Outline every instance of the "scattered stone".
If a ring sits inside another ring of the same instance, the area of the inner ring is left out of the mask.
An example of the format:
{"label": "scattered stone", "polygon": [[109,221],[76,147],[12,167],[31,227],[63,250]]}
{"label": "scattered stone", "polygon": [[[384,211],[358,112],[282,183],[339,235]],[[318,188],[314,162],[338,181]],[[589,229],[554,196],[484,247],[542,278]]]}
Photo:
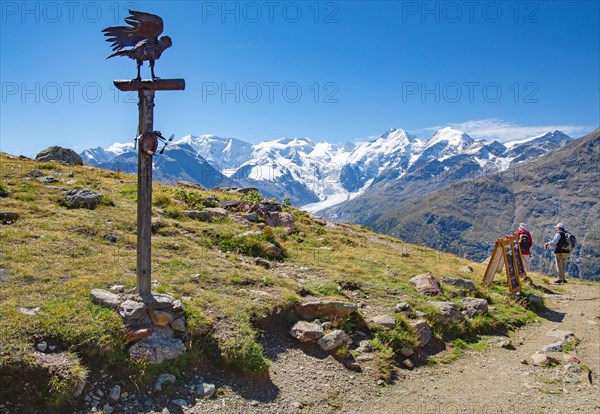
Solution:
{"label": "scattered stone", "polygon": [[481,298],[466,297],[462,299],[462,304],[465,309],[466,316],[470,318],[487,313],[488,309],[488,304],[486,300]]}
{"label": "scattered stone", "polygon": [[59,182],[54,176],[48,175],[50,176],[39,177],[35,179],[38,181],[44,184],[53,184]]}
{"label": "scattered stone", "polygon": [[524,358],[520,360],[520,363],[524,365],[528,365],[529,364],[527,360],[527,359]]}
{"label": "scattered stone", "polygon": [[101,306],[106,307],[113,309],[117,309],[121,301],[119,295],[110,292],[102,289],[92,289],[90,294],[92,303],[94,303]]}
{"label": "scattered stone", "polygon": [[162,373],[164,374],[160,374],[156,382],[155,381],[154,390],[157,391],[162,391],[162,387],[165,383],[169,383],[174,384],[176,380],[176,378],[173,374],[167,373]]}
{"label": "scattered stone", "polygon": [[358,371],[361,369],[360,364],[354,359],[348,359],[350,360],[345,361],[344,365],[349,369],[353,370]]}
{"label": "scattered stone", "polygon": [[401,257],[405,257],[405,258],[409,257],[409,253],[407,252],[402,252],[401,255]]}
{"label": "scattered stone", "polygon": [[413,355],[414,353],[414,351],[412,347],[405,346],[400,349],[401,356],[402,355],[405,357],[409,357]]}
{"label": "scattered stone", "polygon": [[372,320],[373,323],[381,326],[388,329],[394,329],[396,325],[396,321],[395,320],[392,316],[386,315],[377,315],[379,316],[375,316]]}
{"label": "scattered stone", "polygon": [[83,165],[83,161],[80,155],[79,155],[74,151],[70,149],[65,148],[58,146],[51,146],[39,152],[36,156],[36,161],[41,161],[45,162],[50,161],[57,161],[62,162],[69,165]]}
{"label": "scattered stone", "polygon": [[410,324],[417,332],[419,336],[419,347],[425,347],[431,340],[433,335],[430,327],[428,323],[424,319],[420,319],[416,321],[411,321]]}
{"label": "scattered stone", "polygon": [[467,273],[473,273],[474,269],[470,266],[467,265],[460,268],[459,271]]}
{"label": "scattered stone", "polygon": [[121,389],[120,385],[114,385],[111,389],[109,393],[109,399],[114,402],[118,401],[121,395]]}
{"label": "scattered stone", "polygon": [[441,301],[433,301],[429,303],[436,308],[440,312],[433,317],[439,322],[445,324],[449,324],[458,322],[464,319],[464,317],[460,311],[457,305],[451,302]]}
{"label": "scattered stone", "polygon": [[271,263],[268,260],[258,257],[254,259],[254,264],[260,266],[265,267],[263,268],[268,269],[271,267]]}
{"label": "scattered stone", "polygon": [[121,285],[115,284],[116,285],[111,285],[108,287],[109,291],[125,292],[124,291],[125,286]]}
{"label": "scattered stone", "polygon": [[574,355],[570,354],[563,354],[563,358],[564,362],[573,364],[580,364],[581,362],[581,360]]}
{"label": "scattered stone", "polygon": [[64,194],[62,202],[66,207],[71,208],[81,208],[92,209],[92,210],[96,208],[101,198],[100,194],[94,191],[86,189],[74,189],[68,191]]}
{"label": "scattered stone", "polygon": [[544,365],[555,364],[559,364],[559,361],[555,358],[549,356],[543,353],[537,353],[531,355],[532,362],[534,366]]}
{"label": "scattered stone", "polygon": [[127,300],[119,305],[118,311],[121,316],[122,317],[127,320],[139,320],[145,318],[147,315],[147,311],[146,306],[142,303],[135,301],[131,300]]}
{"label": "scattered stone", "polygon": [[186,332],[185,318],[181,316],[181,318],[174,319],[170,324],[171,328],[176,331],[182,332]]}
{"label": "scattered stone", "polygon": [[33,169],[27,174],[29,177],[36,178],[44,176],[44,174],[42,171],[35,169]]}
{"label": "scattered stone", "polygon": [[237,211],[239,206],[243,204],[244,204],[244,202],[240,200],[225,200],[218,203],[218,208],[224,209],[232,211]]}
{"label": "scattered stone", "polygon": [[211,217],[210,213],[207,212],[202,210],[198,211],[199,210],[184,210],[183,213],[188,218],[201,221],[206,222],[210,221]]}
{"label": "scattered stone", "polygon": [[362,354],[354,358],[357,360],[355,361],[362,362],[371,361],[375,359],[375,355],[371,354]]}
{"label": "scattered stone", "polygon": [[291,404],[292,408],[297,409],[302,409],[304,407],[302,403],[298,402],[294,402]]}
{"label": "scattered stone", "polygon": [[159,326],[166,326],[173,322],[173,315],[169,312],[167,312],[159,310],[150,309],[149,314],[153,324]]}
{"label": "scattered stone", "polygon": [[582,372],[582,368],[578,365],[576,364],[570,363],[566,365],[565,364],[564,371],[568,373],[580,373]]}
{"label": "scattered stone", "polygon": [[514,349],[514,348],[510,339],[503,337],[499,336],[497,337],[493,337],[487,340],[488,344],[499,348],[510,349]]}
{"label": "scattered stone", "polygon": [[3,211],[5,212],[0,212],[0,222],[3,224],[11,224],[16,221],[19,217],[19,214],[15,212],[11,212]]}
{"label": "scattered stone", "polygon": [[171,295],[154,293],[150,296],[144,298],[144,304],[153,309],[157,309],[161,310],[168,309],[172,309],[176,300]]}
{"label": "scattered stone", "polygon": [[475,291],[476,289],[474,282],[470,280],[461,278],[446,277],[442,277],[441,280],[446,284],[470,291]]}
{"label": "scattered stone", "polygon": [[562,341],[554,343],[544,346],[543,348],[543,352],[562,352],[564,345]]}
{"label": "scattered stone", "polygon": [[126,338],[130,342],[136,342],[150,335],[151,331],[151,329],[147,328],[135,328],[127,327],[125,333]]}
{"label": "scattered stone", "polygon": [[297,306],[296,311],[303,319],[312,320],[325,316],[332,318],[342,319],[347,317],[358,309],[358,307],[355,303],[327,300],[316,300],[303,303]]}
{"label": "scattered stone", "polygon": [[277,212],[281,212],[282,208],[281,204],[275,201],[265,200],[263,200],[263,201],[259,203],[256,212],[257,212],[259,216],[265,217],[266,213]]}
{"label": "scattered stone", "polygon": [[312,323],[305,321],[299,321],[291,328],[290,334],[295,338],[302,342],[309,342],[323,337],[324,333],[322,326],[316,323]]}
{"label": "scattered stone", "polygon": [[172,403],[175,405],[179,406],[183,408],[187,408],[188,407],[188,403],[186,400],[180,399],[174,399],[176,400],[171,400],[171,404]]}
{"label": "scattered stone", "polygon": [[254,212],[243,215],[242,217],[251,222],[255,222],[254,223],[258,222],[260,218],[259,217],[257,213]]}
{"label": "scattered stone", "polygon": [[137,342],[129,347],[128,353],[131,357],[138,358],[142,358],[153,364],[159,364],[164,361],[175,358],[185,352],[185,346],[180,339],[173,337],[173,331],[169,328],[157,327],[149,336]]}
{"label": "scattered stone", "polygon": [[273,212],[266,212],[264,215],[265,221],[268,226],[275,227],[282,227],[286,228],[290,232],[295,231],[295,223],[293,215],[286,212],[282,212],[277,211]]}
{"label": "scattered stone", "polygon": [[563,340],[563,341],[570,337],[574,337],[575,336],[573,332],[571,331],[553,329],[546,334],[548,336],[557,338]]}
{"label": "scattered stone", "polygon": [[114,411],[113,407],[111,407],[109,403],[107,403],[103,406],[103,410],[104,414],[112,414]]}
{"label": "scattered stone", "polygon": [[417,293],[431,296],[438,295],[442,292],[438,283],[430,273],[424,273],[416,276],[410,279],[410,282],[414,284],[416,289]]}
{"label": "scattered stone", "polygon": [[214,395],[216,391],[216,387],[214,384],[206,383],[202,383],[196,387],[196,392],[198,396],[204,398],[209,399]]}
{"label": "scattered stone", "polygon": [[372,347],[369,341],[367,340],[361,340],[357,349],[356,347],[356,351],[360,353],[368,353],[373,351]]}
{"label": "scattered stone", "polygon": [[46,352],[48,345],[46,341],[41,341],[36,344],[36,349],[37,349],[41,352]]}
{"label": "scattered stone", "polygon": [[402,363],[405,367],[409,369],[413,369],[414,367],[414,366],[413,362],[409,359],[405,359]]}
{"label": "scattered stone", "polygon": [[530,294],[527,298],[528,303],[530,304],[534,304],[538,306],[543,306],[543,299],[539,296],[532,294]]}
{"label": "scattered stone", "polygon": [[25,315],[32,316],[34,315],[42,309],[40,307],[30,308],[19,307],[18,310],[18,312]]}
{"label": "scattered stone", "polygon": [[284,256],[282,256],[283,252],[280,248],[271,243],[265,243],[264,246],[264,251],[267,257],[271,259],[280,259]]}
{"label": "scattered stone", "polygon": [[395,305],[395,311],[398,312],[404,313],[408,315],[412,310],[411,306],[406,302],[402,302]]}
{"label": "scattered stone", "polygon": [[329,321],[321,323],[321,328],[322,326],[323,330],[329,330],[333,328],[333,323]]}
{"label": "scattered stone", "polygon": [[344,331],[340,330],[335,330],[325,335],[318,340],[318,344],[320,345],[322,349],[326,351],[330,351],[337,348],[341,346],[345,343],[351,343],[351,339]]}

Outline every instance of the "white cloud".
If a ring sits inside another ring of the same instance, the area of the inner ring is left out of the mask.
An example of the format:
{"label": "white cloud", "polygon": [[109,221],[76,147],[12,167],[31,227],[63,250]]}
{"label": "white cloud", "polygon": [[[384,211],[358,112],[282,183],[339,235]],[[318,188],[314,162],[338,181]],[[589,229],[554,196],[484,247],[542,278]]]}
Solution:
{"label": "white cloud", "polygon": [[448,126],[465,132],[472,137],[476,139],[496,140],[502,142],[524,139],[544,134],[553,131],[558,130],[574,138],[577,138],[593,130],[595,127],[582,126],[578,125],[550,125],[528,126],[520,125],[497,118],[490,118],[488,119],[467,121],[460,123],[451,123],[447,125],[437,126],[422,129],[429,133],[431,133]]}

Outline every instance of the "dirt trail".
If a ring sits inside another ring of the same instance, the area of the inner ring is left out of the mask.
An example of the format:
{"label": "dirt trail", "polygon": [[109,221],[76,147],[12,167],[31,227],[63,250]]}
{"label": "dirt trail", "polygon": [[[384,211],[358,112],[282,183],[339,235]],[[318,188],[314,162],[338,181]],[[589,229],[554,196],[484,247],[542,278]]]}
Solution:
{"label": "dirt trail", "polygon": [[[265,338],[267,355],[274,361],[268,379],[261,381],[248,381],[241,378],[221,377],[222,394],[211,400],[197,402],[194,407],[182,411],[188,413],[220,412],[225,413],[378,413],[433,413],[600,413],[600,285],[593,286],[576,283],[570,283],[561,288],[566,292],[562,295],[550,294],[544,298],[549,311],[539,314],[538,322],[511,333],[510,338],[516,349],[511,350],[493,346],[481,351],[465,351],[464,355],[452,363],[398,371],[398,377],[392,385],[378,386],[368,372],[358,373],[347,370],[339,362],[315,348],[308,348],[291,342],[283,343]],[[563,353],[553,353],[561,362],[560,366],[543,368],[531,365],[530,355],[559,340],[546,334],[555,329],[572,331],[580,341],[573,353],[592,371],[590,384],[586,370],[580,373],[566,373]],[[522,364],[523,359],[529,360],[530,364]]]}

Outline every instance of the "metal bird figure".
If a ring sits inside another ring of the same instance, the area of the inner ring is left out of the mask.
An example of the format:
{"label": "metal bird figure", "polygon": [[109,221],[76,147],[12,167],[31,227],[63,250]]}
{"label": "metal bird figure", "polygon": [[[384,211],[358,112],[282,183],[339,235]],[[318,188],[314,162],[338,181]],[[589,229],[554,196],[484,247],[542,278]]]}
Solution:
{"label": "metal bird figure", "polygon": [[[125,22],[130,26],[120,26],[108,27],[101,31],[108,37],[106,41],[111,42],[111,46],[114,53],[107,57],[107,59],[116,56],[126,56],[137,61],[137,78],[134,80],[141,80],[140,69],[144,61],[148,61],[151,69],[152,80],[160,79],[154,75],[154,66],[155,62],[162,54],[166,49],[172,46],[172,39],[168,36],[157,37],[163,32],[163,21],[161,17],[153,14],[137,11],[129,10],[130,15],[125,18]],[[131,49],[124,49],[127,47],[131,47]]]}

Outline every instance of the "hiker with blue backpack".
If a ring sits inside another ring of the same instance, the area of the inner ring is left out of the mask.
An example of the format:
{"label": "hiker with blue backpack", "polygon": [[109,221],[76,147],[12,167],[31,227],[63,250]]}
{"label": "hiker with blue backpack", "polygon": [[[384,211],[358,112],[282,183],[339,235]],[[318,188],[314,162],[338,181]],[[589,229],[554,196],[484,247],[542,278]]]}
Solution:
{"label": "hiker with blue backpack", "polygon": [[563,223],[558,223],[555,227],[556,233],[551,241],[544,244],[544,251],[549,247],[553,247],[554,251],[556,268],[558,273],[558,279],[553,282],[553,284],[562,284],[567,283],[566,278],[566,267],[570,253],[575,247],[576,240],[574,235],[572,235],[567,232]]}

